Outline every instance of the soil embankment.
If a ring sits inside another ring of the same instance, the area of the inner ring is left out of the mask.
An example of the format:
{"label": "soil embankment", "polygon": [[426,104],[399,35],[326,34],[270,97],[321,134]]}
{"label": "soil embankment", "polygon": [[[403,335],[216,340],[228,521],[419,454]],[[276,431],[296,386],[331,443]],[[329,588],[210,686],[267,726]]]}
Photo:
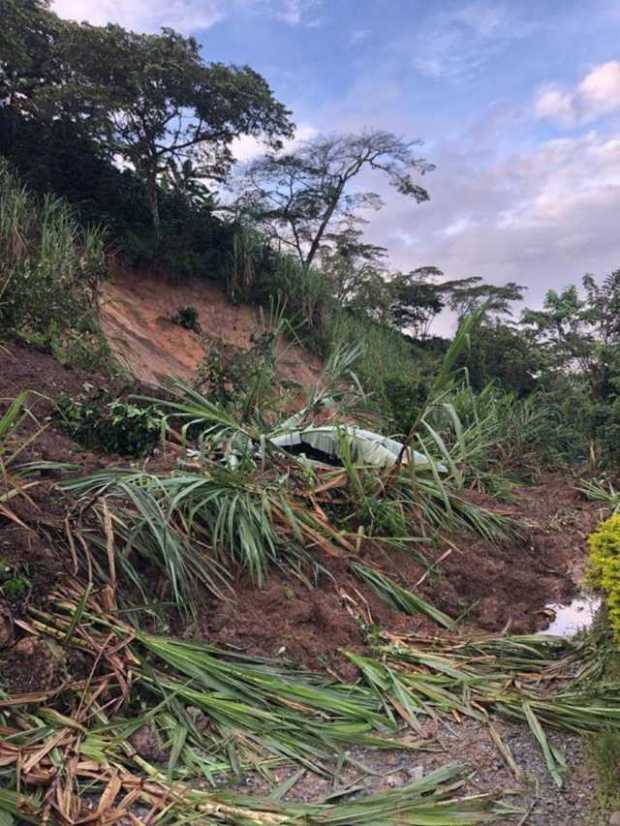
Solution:
{"label": "soil embankment", "polygon": [[[111,280],[103,286],[101,302],[101,325],[115,355],[141,381],[154,384],[162,376],[174,376],[190,382],[195,377],[208,345],[249,350],[255,337],[267,329],[266,320],[260,309],[246,305],[231,303],[220,286],[204,279],[190,278],[179,281],[165,275],[137,270],[129,272],[116,268]],[[322,368],[320,359],[298,345],[288,342],[280,345],[277,355],[278,370],[284,378],[306,385],[314,384]],[[197,310],[201,335],[176,324],[170,319],[180,307],[192,306]]]}

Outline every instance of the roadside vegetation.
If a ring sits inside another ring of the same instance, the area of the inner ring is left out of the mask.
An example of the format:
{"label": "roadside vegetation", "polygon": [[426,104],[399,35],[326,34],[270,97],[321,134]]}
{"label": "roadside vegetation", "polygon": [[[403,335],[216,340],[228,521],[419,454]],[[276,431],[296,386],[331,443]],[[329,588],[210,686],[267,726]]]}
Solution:
{"label": "roadside vegetation", "polygon": [[[0,52],[0,350],[8,376],[30,377],[0,399],[0,823],[146,823],[303,824],[465,824],[528,821],[509,788],[479,792],[475,765],[450,759],[395,788],[368,795],[357,748],[432,754],[442,728],[474,720],[517,785],[525,781],[519,761],[500,732],[501,720],[522,724],[555,787],[571,778],[556,733],[591,736],[603,807],[616,806],[620,687],[617,670],[619,530],[618,459],[620,428],[620,270],[547,295],[542,309],[516,311],[526,292],[518,283],[491,284],[467,275],[449,280],[432,265],[396,273],[385,249],[366,243],[362,229],[369,208],[381,209],[379,196],[358,186],[366,172],[384,179],[417,210],[432,196],[432,163],[419,152],[419,142],[376,130],[291,144],[293,117],[253,69],[207,63],[194,40],[167,29],[153,36],[63,21],[41,0],[3,0]],[[99,325],[98,301],[112,263],[130,273],[135,266],[219,283],[231,301],[262,306],[263,325],[246,351],[218,351],[193,305],[171,306],[166,319],[200,337],[206,351],[193,383],[171,378],[146,388],[115,364]],[[584,559],[583,536],[591,530],[590,580],[605,594],[609,611],[595,634],[569,639],[540,636],[550,587],[559,598],[571,591],[570,567]],[[311,387],[281,377],[277,354],[292,341],[322,359],[323,371]],[[312,804],[294,799],[293,790],[307,775],[327,778],[331,792]],[[234,141],[245,135],[264,141],[265,155],[246,167],[235,165]],[[542,502],[546,483],[584,509],[576,517]],[[459,324],[451,340],[431,334],[441,312],[452,312]],[[229,789],[256,776],[268,791],[256,797]],[[296,611],[303,642],[284,624]]]}

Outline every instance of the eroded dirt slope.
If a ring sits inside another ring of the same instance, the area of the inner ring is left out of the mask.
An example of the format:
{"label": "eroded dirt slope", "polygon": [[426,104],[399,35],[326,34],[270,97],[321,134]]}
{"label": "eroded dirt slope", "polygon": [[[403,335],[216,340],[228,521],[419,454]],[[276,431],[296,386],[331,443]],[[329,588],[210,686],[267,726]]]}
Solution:
{"label": "eroded dirt slope", "polygon": [[[189,381],[194,377],[205,352],[201,336],[172,322],[171,317],[180,307],[191,305],[196,308],[203,335],[210,343],[247,350],[252,346],[252,337],[265,331],[265,320],[259,308],[231,303],[220,286],[204,279],[173,280],[164,274],[115,268],[111,280],[104,285],[101,303],[101,319],[102,327],[115,354],[139,380],[152,384],[162,376],[175,376]],[[285,343],[278,348],[278,366],[282,376],[305,385],[314,384],[321,371],[320,359],[295,344]]]}

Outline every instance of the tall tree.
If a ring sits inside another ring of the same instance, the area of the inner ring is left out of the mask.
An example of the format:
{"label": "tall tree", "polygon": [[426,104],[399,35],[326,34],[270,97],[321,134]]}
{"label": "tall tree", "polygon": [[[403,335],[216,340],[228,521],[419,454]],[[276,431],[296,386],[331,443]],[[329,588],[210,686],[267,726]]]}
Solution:
{"label": "tall tree", "polygon": [[427,338],[433,320],[445,308],[444,284],[435,280],[442,277],[443,273],[435,267],[427,266],[418,268],[408,273],[398,273],[391,282],[392,294],[391,314],[394,324],[400,329],[419,339]]}
{"label": "tall tree", "polygon": [[230,147],[234,139],[244,134],[262,138],[275,149],[281,146],[280,139],[293,136],[290,114],[274,97],[265,79],[251,68],[203,62],[196,40],[164,28],[160,34],[139,34],[114,25],[99,27],[62,21],[48,9],[47,0],[0,0],[3,15],[0,30],[0,91],[5,101],[29,116],[50,121],[70,121],[95,138],[108,155],[133,167],[146,184],[155,233],[159,231],[158,185],[168,172],[177,182],[190,171],[195,180],[223,180],[234,160]]}
{"label": "tall tree", "polygon": [[412,197],[418,203],[429,199],[428,191],[413,181],[413,173],[425,174],[434,166],[415,154],[414,149],[421,141],[406,141],[389,132],[375,130],[356,134],[321,136],[305,142],[292,151],[269,154],[249,165],[242,185],[243,189],[240,201],[244,208],[269,229],[272,237],[293,250],[305,268],[310,268],[329,232],[335,233],[359,221],[359,210],[365,208],[381,208],[381,198],[373,192],[353,190],[352,183],[363,171],[381,172],[401,194]]}
{"label": "tall tree", "polygon": [[459,320],[471,314],[484,307],[486,317],[496,319],[501,316],[512,315],[511,306],[513,302],[522,300],[526,287],[510,282],[504,285],[497,285],[485,283],[481,277],[476,276],[451,282],[445,286],[446,302],[448,307],[457,313]]}
{"label": "tall tree", "polygon": [[203,62],[196,39],[185,37],[170,29],[162,29],[161,34],[138,34],[111,24],[102,28],[83,25],[67,39],[65,55],[74,72],[74,93],[80,100],[98,104],[100,136],[111,152],[133,166],[145,181],[155,230],[159,230],[158,183],[168,169],[190,168],[196,178],[220,181],[226,176],[234,160],[230,147],[234,139],[242,135],[262,137],[277,148],[282,137],[292,137],[293,129],[289,112],[276,100],[265,79],[251,68]]}

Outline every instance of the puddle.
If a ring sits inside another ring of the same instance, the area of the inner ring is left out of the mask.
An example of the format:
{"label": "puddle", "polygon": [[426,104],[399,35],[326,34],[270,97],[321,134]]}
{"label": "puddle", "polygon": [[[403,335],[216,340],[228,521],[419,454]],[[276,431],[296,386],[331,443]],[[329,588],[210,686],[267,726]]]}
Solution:
{"label": "puddle", "polygon": [[601,605],[601,598],[596,596],[589,596],[582,594],[574,599],[568,604],[551,604],[546,607],[555,612],[555,617],[548,626],[541,633],[548,635],[571,637],[580,631],[590,627]]}

